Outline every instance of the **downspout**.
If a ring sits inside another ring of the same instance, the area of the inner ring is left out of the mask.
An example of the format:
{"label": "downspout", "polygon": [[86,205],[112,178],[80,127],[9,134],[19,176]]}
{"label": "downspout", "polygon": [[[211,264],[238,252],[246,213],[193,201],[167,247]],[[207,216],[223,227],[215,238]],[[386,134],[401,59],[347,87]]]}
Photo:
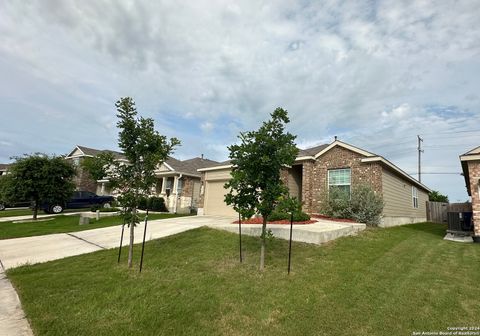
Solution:
{"label": "downspout", "polygon": [[177,180],[176,178],[176,183],[175,188],[174,188],[176,192],[175,195],[174,208],[174,212],[176,215],[177,211],[177,204],[179,196],[178,195],[178,184],[179,180],[183,177],[183,175],[181,172]]}

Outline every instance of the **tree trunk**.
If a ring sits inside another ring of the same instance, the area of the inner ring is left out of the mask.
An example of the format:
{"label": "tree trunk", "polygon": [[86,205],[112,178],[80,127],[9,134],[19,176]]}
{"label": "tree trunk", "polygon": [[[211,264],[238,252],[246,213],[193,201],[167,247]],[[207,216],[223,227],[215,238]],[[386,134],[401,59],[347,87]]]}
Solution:
{"label": "tree trunk", "polygon": [[38,201],[36,200],[34,201],[33,212],[33,220],[36,220],[37,219],[38,211]]}
{"label": "tree trunk", "polygon": [[135,222],[136,214],[136,208],[132,209],[132,219],[130,225],[130,240],[128,258],[128,267],[130,268],[132,267],[133,255],[134,235]]}
{"label": "tree trunk", "polygon": [[265,252],[266,238],[266,230],[267,220],[266,216],[263,217],[262,232],[262,238],[261,236],[262,242],[261,246],[260,263],[260,271],[263,271],[264,269]]}

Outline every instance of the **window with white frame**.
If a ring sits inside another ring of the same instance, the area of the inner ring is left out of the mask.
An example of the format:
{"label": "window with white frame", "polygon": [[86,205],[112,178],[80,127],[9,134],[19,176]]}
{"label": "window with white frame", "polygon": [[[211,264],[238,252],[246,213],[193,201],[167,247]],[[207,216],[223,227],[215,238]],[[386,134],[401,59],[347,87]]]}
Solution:
{"label": "window with white frame", "polygon": [[413,208],[418,208],[418,192],[416,187],[412,186],[412,202]]}
{"label": "window with white frame", "polygon": [[351,187],[351,168],[343,168],[341,169],[334,169],[328,170],[328,188],[329,192],[334,188],[344,194],[350,197]]}

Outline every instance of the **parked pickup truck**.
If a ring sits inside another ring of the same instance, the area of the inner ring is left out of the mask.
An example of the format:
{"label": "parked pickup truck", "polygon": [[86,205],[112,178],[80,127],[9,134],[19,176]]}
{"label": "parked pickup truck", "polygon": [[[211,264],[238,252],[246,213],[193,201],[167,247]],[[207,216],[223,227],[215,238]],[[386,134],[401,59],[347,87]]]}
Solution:
{"label": "parked pickup truck", "polygon": [[75,191],[70,199],[64,204],[57,204],[59,203],[51,204],[45,203],[39,208],[43,210],[47,213],[53,213],[57,214],[62,212],[66,209],[89,208],[96,205],[99,205],[105,208],[109,208],[114,200],[114,196],[99,196],[94,193],[87,191]]}

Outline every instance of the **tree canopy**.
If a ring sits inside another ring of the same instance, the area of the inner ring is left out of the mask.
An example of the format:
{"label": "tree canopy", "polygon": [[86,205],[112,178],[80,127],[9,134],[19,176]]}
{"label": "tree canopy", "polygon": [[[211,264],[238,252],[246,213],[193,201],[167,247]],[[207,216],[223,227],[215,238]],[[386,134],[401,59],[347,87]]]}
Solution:
{"label": "tree canopy", "polygon": [[262,243],[260,269],[264,268],[264,255],[267,218],[273,211],[280,200],[288,194],[288,188],[281,182],[281,170],[293,164],[298,153],[298,149],[294,142],[295,136],[285,131],[285,125],[290,121],[286,110],[277,107],[271,115],[271,119],[264,122],[258,130],[240,133],[239,137],[240,143],[229,146],[230,156],[232,165],[231,178],[224,186],[229,190],[225,197],[225,202],[230,205],[245,218],[259,213],[263,218],[262,233]]}
{"label": "tree canopy", "polygon": [[57,203],[61,204],[67,201],[71,196],[75,187],[73,180],[75,173],[74,167],[62,157],[56,156],[51,156],[36,153],[38,154],[28,155],[21,157],[16,157],[15,161],[9,170],[9,174],[3,177],[2,185],[3,195],[7,201],[32,201],[34,213],[32,218],[37,219],[38,208],[41,204],[46,203],[50,204]]}
{"label": "tree canopy", "polygon": [[449,201],[448,196],[442,194],[438,191],[433,190],[433,191],[430,192],[428,196],[429,196],[429,201],[440,202],[448,203]]}

